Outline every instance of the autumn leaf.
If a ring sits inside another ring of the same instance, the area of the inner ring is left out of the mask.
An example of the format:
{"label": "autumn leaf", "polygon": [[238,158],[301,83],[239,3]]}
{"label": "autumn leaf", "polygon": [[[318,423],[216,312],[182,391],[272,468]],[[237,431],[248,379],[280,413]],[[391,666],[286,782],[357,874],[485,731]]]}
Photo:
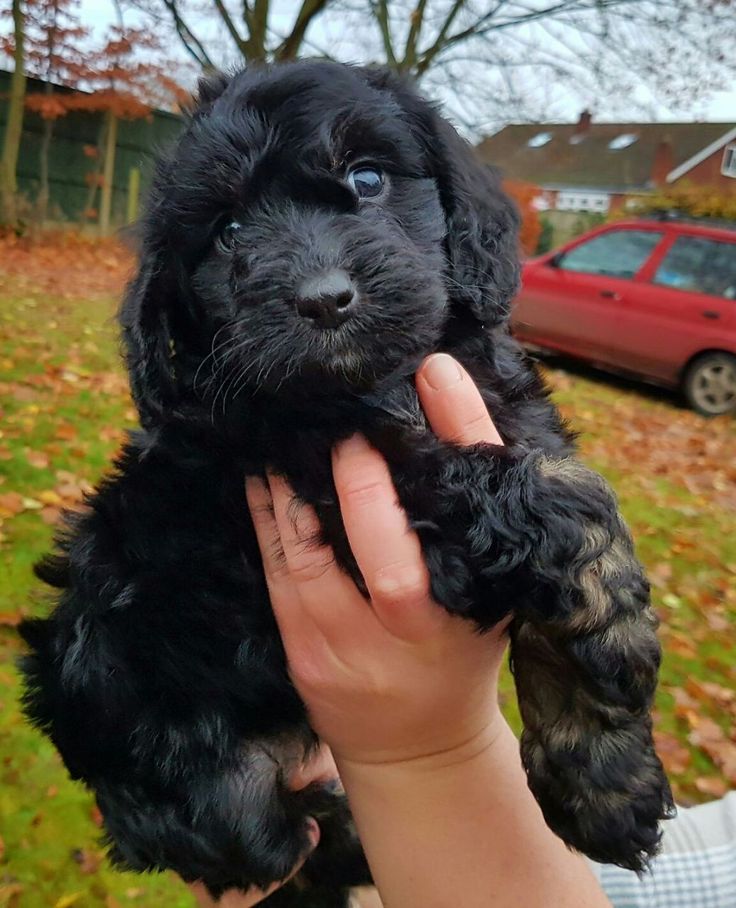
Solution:
{"label": "autumn leaf", "polygon": [[72,853],[72,858],[79,866],[82,873],[86,875],[90,875],[97,872],[102,861],[102,855],[96,852],[85,849],[75,849]]}
{"label": "autumn leaf", "polygon": [[54,908],[70,908],[78,902],[84,896],[84,892],[74,892],[61,897],[54,903]]}
{"label": "autumn leaf", "polygon": [[78,431],[76,427],[67,423],[63,423],[56,427],[54,434],[55,438],[68,441],[75,439],[77,437]]}
{"label": "autumn leaf", "polygon": [[0,493],[0,518],[5,518],[14,516],[22,512],[25,508],[23,503],[24,498],[20,493],[14,492]]}
{"label": "autumn leaf", "polygon": [[40,469],[45,469],[49,467],[49,457],[46,453],[30,449],[26,449],[26,458],[29,464],[35,468]]}
{"label": "autumn leaf", "polygon": [[7,627],[16,627],[20,624],[24,617],[24,615],[19,612],[0,612],[0,626]]}
{"label": "autumn leaf", "polygon": [[722,778],[715,776],[711,777],[697,777],[694,782],[696,789],[700,792],[708,795],[713,798],[720,798],[727,794],[728,790],[728,786]]}
{"label": "autumn leaf", "polygon": [[689,766],[691,762],[691,755],[688,749],[681,744],[675,737],[661,730],[655,730],[654,735],[656,750],[667,773],[680,776]]}

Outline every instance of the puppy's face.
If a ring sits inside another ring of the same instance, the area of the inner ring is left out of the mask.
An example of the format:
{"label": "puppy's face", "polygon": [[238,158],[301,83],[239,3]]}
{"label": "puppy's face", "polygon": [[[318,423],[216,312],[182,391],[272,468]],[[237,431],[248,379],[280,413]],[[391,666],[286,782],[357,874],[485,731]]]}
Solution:
{"label": "puppy's face", "polygon": [[326,63],[301,63],[218,78],[202,87],[199,106],[171,156],[159,164],[144,229],[144,250],[140,273],[132,285],[122,312],[134,391],[142,410],[164,409],[167,402],[185,396],[224,404],[243,392],[324,393],[364,391],[397,374],[410,374],[423,356],[437,348],[451,310],[463,304],[481,321],[493,306],[502,313],[516,276],[516,257],[505,247],[514,245],[514,216],[489,174],[484,174],[456,135],[427,104],[386,73]]}
{"label": "puppy's face", "polygon": [[298,69],[236,78],[198,118],[179,145],[169,198],[177,217],[171,227],[191,268],[189,280],[203,330],[211,343],[210,355],[197,377],[198,390],[215,383],[225,397],[245,388],[284,389],[306,378],[364,388],[405,364],[407,369],[436,344],[448,304],[443,282],[445,219],[435,181],[429,176],[425,155],[397,105],[348,68],[332,67],[307,81]]}

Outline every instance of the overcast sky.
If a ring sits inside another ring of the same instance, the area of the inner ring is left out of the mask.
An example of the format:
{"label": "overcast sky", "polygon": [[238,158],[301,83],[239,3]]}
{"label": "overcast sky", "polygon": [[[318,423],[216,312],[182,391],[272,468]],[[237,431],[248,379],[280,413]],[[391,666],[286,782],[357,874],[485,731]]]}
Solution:
{"label": "overcast sky", "polygon": [[[596,119],[614,121],[638,120],[642,119],[641,110],[634,108],[627,112],[625,103],[620,98],[616,99],[616,116],[611,116],[611,110],[606,110],[605,101],[591,104],[591,99],[573,96],[570,92],[561,97],[558,93],[555,98],[554,119],[575,121],[582,107],[590,106]],[[699,120],[736,122],[736,78],[730,91],[723,91],[700,103],[691,113],[690,118]],[[84,23],[102,33],[107,25],[117,20],[113,0],[80,0]],[[680,112],[675,113],[660,104],[654,112],[657,120],[678,120],[689,119]],[[134,25],[134,20],[126,13],[126,23]],[[318,22],[311,33],[318,37]],[[236,62],[224,60],[223,64]]]}

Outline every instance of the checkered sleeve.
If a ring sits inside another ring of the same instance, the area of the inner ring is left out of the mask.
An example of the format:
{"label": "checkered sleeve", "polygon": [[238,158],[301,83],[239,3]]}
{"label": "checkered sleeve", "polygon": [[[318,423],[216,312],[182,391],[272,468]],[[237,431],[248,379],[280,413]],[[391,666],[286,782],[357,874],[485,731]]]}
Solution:
{"label": "checkered sleeve", "polygon": [[719,800],[692,808],[680,808],[676,818],[665,823],[661,853],[653,860],[650,871],[640,877],[635,873],[610,865],[590,864],[614,908],[736,908],[736,791]]}

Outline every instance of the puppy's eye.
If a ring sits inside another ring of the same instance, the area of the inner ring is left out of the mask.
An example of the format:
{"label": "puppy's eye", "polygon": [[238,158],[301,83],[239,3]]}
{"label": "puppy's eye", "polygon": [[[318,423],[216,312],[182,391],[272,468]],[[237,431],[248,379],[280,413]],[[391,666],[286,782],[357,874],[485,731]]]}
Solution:
{"label": "puppy's eye", "polygon": [[225,225],[221,230],[217,238],[217,242],[222,249],[227,252],[232,251],[236,244],[239,234],[242,229],[241,223],[236,220],[232,220]]}
{"label": "puppy's eye", "polygon": [[384,177],[382,172],[378,168],[371,166],[362,166],[356,168],[348,173],[347,178],[348,183],[359,198],[372,198],[378,196],[382,191],[384,184]]}

